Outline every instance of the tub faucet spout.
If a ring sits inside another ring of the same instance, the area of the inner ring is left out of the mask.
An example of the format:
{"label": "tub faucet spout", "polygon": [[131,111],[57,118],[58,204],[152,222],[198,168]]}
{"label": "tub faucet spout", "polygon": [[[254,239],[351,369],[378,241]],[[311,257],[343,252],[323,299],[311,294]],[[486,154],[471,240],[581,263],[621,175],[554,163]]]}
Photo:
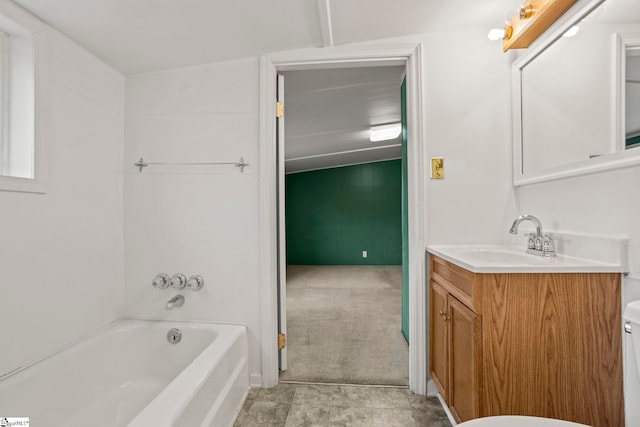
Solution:
{"label": "tub faucet spout", "polygon": [[171,310],[184,304],[185,300],[184,296],[183,296],[179,294],[169,300],[165,306],[166,310]]}

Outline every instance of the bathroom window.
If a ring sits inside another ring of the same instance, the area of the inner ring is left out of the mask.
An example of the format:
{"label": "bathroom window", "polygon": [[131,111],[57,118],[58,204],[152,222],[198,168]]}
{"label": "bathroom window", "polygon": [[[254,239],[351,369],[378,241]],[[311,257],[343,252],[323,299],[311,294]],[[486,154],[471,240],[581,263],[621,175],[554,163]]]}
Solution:
{"label": "bathroom window", "polygon": [[40,68],[43,49],[39,40],[43,38],[37,27],[28,28],[29,20],[25,20],[23,16],[17,16],[15,20],[3,14],[0,18],[0,190],[42,193],[44,189],[43,147],[41,135],[36,133],[37,119],[37,99],[36,86],[40,92],[44,92],[43,85],[36,85],[36,81],[44,82],[40,71],[36,67]]}
{"label": "bathroom window", "polygon": [[10,116],[9,111],[9,100],[10,93],[9,86],[9,34],[0,29],[0,175],[10,175],[11,164],[10,166],[9,123]]}

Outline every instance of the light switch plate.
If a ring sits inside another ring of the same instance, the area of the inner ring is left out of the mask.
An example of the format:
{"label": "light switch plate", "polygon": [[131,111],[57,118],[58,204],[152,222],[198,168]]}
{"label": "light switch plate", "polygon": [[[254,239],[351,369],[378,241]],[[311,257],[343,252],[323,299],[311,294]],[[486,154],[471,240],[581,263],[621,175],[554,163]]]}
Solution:
{"label": "light switch plate", "polygon": [[431,160],[431,179],[444,179],[444,161],[443,157],[432,157]]}

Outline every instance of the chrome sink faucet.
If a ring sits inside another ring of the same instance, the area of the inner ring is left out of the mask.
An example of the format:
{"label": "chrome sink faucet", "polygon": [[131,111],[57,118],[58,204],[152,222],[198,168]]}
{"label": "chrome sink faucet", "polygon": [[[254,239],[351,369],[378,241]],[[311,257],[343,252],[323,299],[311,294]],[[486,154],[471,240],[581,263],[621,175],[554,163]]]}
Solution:
{"label": "chrome sink faucet", "polygon": [[185,301],[185,299],[183,295],[178,294],[169,300],[165,306],[166,310],[171,310],[177,307],[179,307],[183,305]]}
{"label": "chrome sink faucet", "polygon": [[520,223],[526,220],[533,222],[536,227],[536,234],[531,233],[528,237],[527,252],[534,255],[550,257],[551,256],[556,256],[555,248],[555,244],[551,235],[543,233],[543,229],[541,221],[533,215],[527,215],[520,215],[513,223],[509,232],[512,234],[517,234],[518,227]]}

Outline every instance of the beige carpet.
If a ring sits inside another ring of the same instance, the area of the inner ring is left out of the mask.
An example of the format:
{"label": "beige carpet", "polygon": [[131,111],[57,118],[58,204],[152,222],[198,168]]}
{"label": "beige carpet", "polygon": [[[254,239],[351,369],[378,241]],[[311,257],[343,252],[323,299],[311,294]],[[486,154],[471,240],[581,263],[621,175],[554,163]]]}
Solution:
{"label": "beige carpet", "polygon": [[280,380],[355,384],[408,385],[408,346],[401,333],[401,289],[402,275],[401,266],[289,266],[287,272],[288,370],[280,375]]}

